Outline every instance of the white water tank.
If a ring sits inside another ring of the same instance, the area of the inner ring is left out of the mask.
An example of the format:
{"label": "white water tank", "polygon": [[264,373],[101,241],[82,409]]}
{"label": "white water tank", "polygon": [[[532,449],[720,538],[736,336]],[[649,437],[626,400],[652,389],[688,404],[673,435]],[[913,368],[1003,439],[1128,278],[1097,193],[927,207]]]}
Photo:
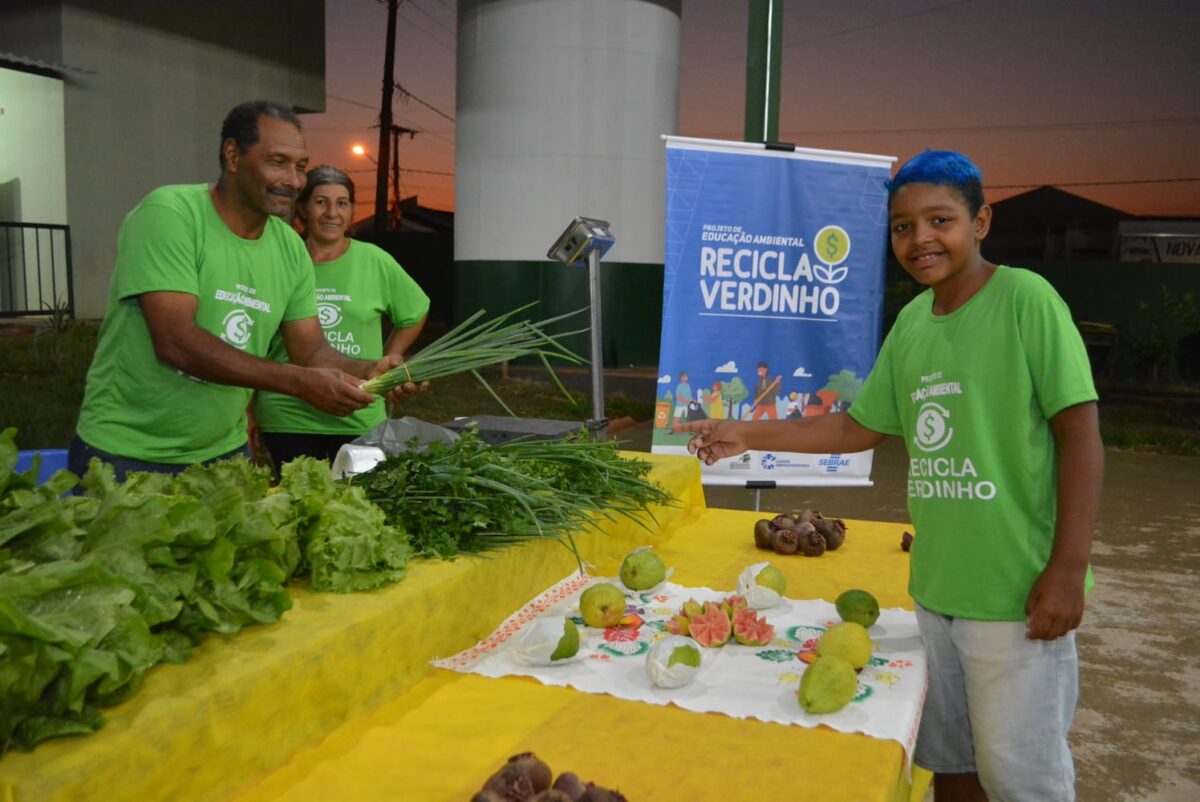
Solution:
{"label": "white water tank", "polygon": [[547,249],[576,214],[608,220],[616,239],[606,262],[663,264],[664,146],[660,136],[677,130],[680,38],[680,0],[458,0],[455,255],[456,262],[545,262]]}

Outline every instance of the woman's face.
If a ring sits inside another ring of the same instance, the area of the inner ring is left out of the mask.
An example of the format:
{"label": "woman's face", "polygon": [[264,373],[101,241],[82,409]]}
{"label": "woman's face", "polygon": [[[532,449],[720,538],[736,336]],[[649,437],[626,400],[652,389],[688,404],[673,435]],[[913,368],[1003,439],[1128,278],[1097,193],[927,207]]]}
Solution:
{"label": "woman's face", "polygon": [[314,189],[303,207],[307,228],[307,236],[324,245],[333,245],[343,239],[346,231],[352,220],[353,208],[347,188],[338,184],[323,184]]}

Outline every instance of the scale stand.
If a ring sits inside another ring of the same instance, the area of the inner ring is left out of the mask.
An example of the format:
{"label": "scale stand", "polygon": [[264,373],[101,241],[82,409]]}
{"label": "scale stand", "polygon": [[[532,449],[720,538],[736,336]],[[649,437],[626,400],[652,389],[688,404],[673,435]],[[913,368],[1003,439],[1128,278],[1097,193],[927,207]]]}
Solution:
{"label": "scale stand", "polygon": [[592,418],[585,422],[585,427],[593,439],[603,439],[609,423],[604,411],[602,319],[601,308],[601,258],[614,243],[615,239],[611,233],[608,222],[592,218],[576,217],[559,237],[547,253],[548,258],[573,266],[587,265],[589,282],[591,370],[592,402]]}

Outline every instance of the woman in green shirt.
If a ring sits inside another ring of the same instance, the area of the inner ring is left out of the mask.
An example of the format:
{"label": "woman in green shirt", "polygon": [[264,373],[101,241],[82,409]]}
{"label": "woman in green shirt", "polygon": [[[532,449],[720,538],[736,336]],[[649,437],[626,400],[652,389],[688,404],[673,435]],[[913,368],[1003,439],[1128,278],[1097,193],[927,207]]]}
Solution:
{"label": "woman in green shirt", "polygon": [[[315,271],[318,316],[328,342],[348,357],[371,360],[387,355],[404,355],[420,333],[428,315],[429,297],[388,253],[371,244],[350,239],[346,232],[353,218],[356,188],[346,173],[329,165],[309,170],[306,185],[296,202],[296,213],[304,228],[305,244]],[[262,440],[277,467],[301,455],[332,460],[341,446],[375,427],[388,416],[383,399],[346,417],[330,416],[291,396],[261,391],[256,398],[253,411]],[[279,341],[273,345],[269,356],[281,362],[288,357]],[[393,327],[385,342],[382,334],[385,321]],[[256,447],[254,427],[251,423],[251,444]]]}

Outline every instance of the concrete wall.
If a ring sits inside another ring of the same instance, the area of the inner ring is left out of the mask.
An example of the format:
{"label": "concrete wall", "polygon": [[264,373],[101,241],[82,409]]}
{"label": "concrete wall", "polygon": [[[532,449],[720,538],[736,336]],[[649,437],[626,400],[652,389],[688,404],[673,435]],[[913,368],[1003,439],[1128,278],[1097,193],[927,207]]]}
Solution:
{"label": "concrete wall", "polygon": [[64,86],[60,79],[0,68],[0,221],[58,224],[67,224],[64,112]]}
{"label": "concrete wall", "polygon": [[324,0],[205,0],[201,2],[70,0],[63,2],[8,0],[0,11],[0,50],[64,65],[67,217],[72,233],[77,314],[82,317],[101,317],[114,260],[117,230],[126,213],[153,187],[170,183],[212,182],[217,178],[220,123],[228,110],[241,101],[262,98],[287,103],[307,112],[324,109]]}

